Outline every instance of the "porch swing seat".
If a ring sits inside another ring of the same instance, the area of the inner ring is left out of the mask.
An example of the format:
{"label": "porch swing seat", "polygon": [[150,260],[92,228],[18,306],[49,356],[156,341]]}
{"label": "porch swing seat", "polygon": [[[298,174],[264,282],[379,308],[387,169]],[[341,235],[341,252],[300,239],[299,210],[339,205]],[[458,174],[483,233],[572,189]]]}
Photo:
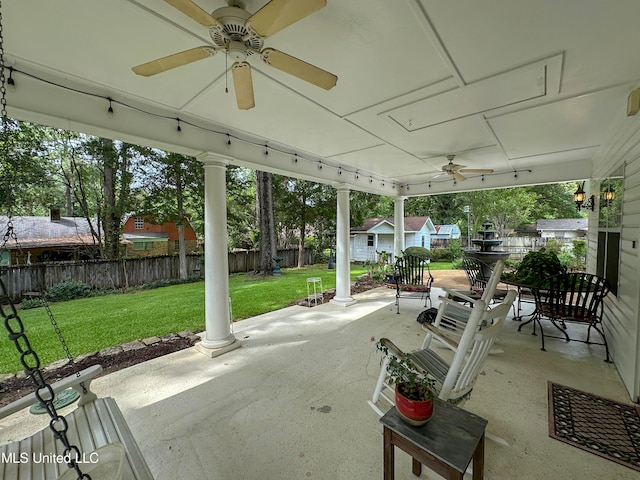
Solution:
{"label": "porch swing seat", "polygon": [[[153,480],[153,476],[131,431],[115,400],[110,397],[98,398],[89,389],[89,381],[102,371],[102,366],[96,365],[83,370],[78,374],[61,380],[51,385],[54,392],[62,391],[68,388],[73,388],[81,393],[77,407],[64,417],[68,424],[67,436],[71,444],[76,445],[82,453],[84,462],[80,466],[84,474],[88,473],[95,480],[102,478],[122,478],[122,480]],[[69,469],[64,462],[52,461],[44,461],[58,455],[63,455],[64,447],[55,438],[50,428],[46,426],[42,430],[22,440],[0,446],[0,458],[5,460],[0,465],[0,479],[13,480],[39,480],[58,479]],[[36,402],[35,395],[31,394],[0,409],[0,418],[6,417]],[[100,466],[101,461],[109,461],[108,476],[99,476],[96,469],[92,475],[91,469]],[[124,454],[114,460],[112,455],[107,455],[103,447],[110,445],[117,447]],[[80,383],[84,383],[85,389],[80,388]],[[92,455],[97,449],[102,449],[96,454]],[[74,473],[70,478],[77,478]]]}

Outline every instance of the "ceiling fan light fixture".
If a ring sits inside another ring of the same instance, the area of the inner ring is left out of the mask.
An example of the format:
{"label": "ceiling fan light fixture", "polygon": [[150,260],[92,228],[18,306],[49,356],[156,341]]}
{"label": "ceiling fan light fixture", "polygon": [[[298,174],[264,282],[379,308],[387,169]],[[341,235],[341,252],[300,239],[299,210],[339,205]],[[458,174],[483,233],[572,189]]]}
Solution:
{"label": "ceiling fan light fixture", "polygon": [[235,62],[241,62],[245,60],[247,56],[247,50],[244,44],[238,41],[234,40],[228,43],[227,49],[227,53],[231,59]]}

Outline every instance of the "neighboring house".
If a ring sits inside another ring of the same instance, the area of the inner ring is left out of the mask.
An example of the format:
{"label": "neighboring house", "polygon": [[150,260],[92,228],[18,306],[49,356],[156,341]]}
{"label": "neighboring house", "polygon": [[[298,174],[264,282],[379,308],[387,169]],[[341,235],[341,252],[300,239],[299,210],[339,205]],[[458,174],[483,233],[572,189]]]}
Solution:
{"label": "neighboring house", "polygon": [[[179,242],[178,229],[175,222],[167,222],[160,224],[154,223],[152,216],[132,215],[125,220],[123,228],[123,241],[124,247],[122,255],[128,257],[137,257],[163,255],[170,255],[179,252]],[[186,252],[192,252],[197,250],[197,237],[195,231],[188,221],[185,225],[185,232]]]}
{"label": "neighboring house", "polygon": [[[351,228],[350,245],[350,261],[374,261],[378,259],[377,252],[386,252],[389,256],[389,261],[393,262],[394,242],[394,218],[371,218],[366,220],[362,226]],[[435,226],[428,216],[404,217],[405,248],[412,246],[421,246],[429,249],[431,245],[431,235],[436,232]]]}
{"label": "neighboring house", "polygon": [[567,242],[577,238],[586,238],[588,231],[588,218],[568,218],[566,219],[541,219],[537,221],[537,226],[536,228],[541,238],[547,239],[550,238],[554,238],[562,242]]}
{"label": "neighboring house", "polygon": [[435,225],[435,233],[431,235],[431,240],[446,240],[459,239],[461,236],[461,231],[458,225],[454,224],[450,224],[446,225]]}
{"label": "neighboring house", "polygon": [[[80,260],[95,258],[98,253],[99,247],[92,236],[89,223],[85,218],[77,217],[62,217],[59,210],[52,209],[49,216],[12,216],[14,238],[9,238],[4,246],[0,251],[0,266],[19,265],[47,262]],[[7,234],[8,222],[8,216],[0,216],[0,233],[3,238]]]}

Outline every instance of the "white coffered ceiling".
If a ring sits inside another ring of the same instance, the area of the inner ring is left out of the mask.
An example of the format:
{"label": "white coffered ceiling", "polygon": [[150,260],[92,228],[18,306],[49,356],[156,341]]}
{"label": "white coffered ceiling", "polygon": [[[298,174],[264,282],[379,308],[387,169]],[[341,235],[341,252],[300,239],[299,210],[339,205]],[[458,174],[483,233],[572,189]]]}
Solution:
{"label": "white coffered ceiling", "polygon": [[[193,155],[206,151],[218,153],[233,163],[389,195],[412,195],[589,178],[593,156],[606,144],[613,130],[625,127],[627,94],[640,85],[639,31],[640,3],[636,0],[481,0],[329,0],[324,8],[264,40],[266,44],[338,75],[337,85],[328,92],[282,72],[251,56],[256,107],[246,111],[237,110],[229,66],[233,62],[222,53],[151,77],[135,76],[130,67],[170,54],[212,43],[207,29],[162,0],[5,0],[2,5],[5,63],[13,68],[16,86],[7,92],[8,114],[23,119],[149,145]],[[457,183],[440,171],[447,154],[456,154],[455,162],[471,168],[494,168],[492,175],[469,174],[466,181]],[[222,0],[194,0],[209,13],[227,4]],[[264,0],[247,0],[240,3],[252,14],[268,2]],[[106,112],[111,98],[114,114]]]}

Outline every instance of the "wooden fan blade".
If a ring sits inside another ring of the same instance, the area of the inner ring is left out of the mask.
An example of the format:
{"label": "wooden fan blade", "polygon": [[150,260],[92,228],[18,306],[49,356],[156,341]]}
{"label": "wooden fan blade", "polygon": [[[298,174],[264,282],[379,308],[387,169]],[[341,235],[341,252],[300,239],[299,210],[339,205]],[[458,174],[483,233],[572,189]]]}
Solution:
{"label": "wooden fan blade", "polygon": [[207,46],[202,46],[174,54],[158,59],[131,68],[136,74],[144,76],[150,76],[209,57],[215,54],[216,50]]}
{"label": "wooden fan blade", "polygon": [[492,169],[468,169],[465,168],[458,170],[459,172],[470,173],[483,173],[485,174],[494,173],[494,170]]}
{"label": "wooden fan blade", "polygon": [[262,37],[267,37],[274,34],[314,12],[322,8],[326,5],[326,0],[272,0],[250,17],[248,23],[252,29]]}
{"label": "wooden fan blade", "polygon": [[139,75],[146,77],[170,70],[177,67],[201,60],[215,54],[216,50],[210,47],[205,46],[194,48],[170,55],[133,67],[132,70]]}
{"label": "wooden fan blade", "polygon": [[232,65],[232,73],[238,109],[247,110],[253,108],[255,105],[251,69],[250,65],[246,62],[237,62]]}
{"label": "wooden fan blade", "polygon": [[217,26],[222,30],[222,24],[208,13],[190,0],[164,0],[168,3],[195,21],[205,26],[210,27]]}
{"label": "wooden fan blade", "polygon": [[320,68],[277,50],[271,48],[267,48],[262,51],[262,57],[266,63],[280,70],[324,89],[328,90],[336,85],[338,77]]}
{"label": "wooden fan blade", "polygon": [[461,182],[466,180],[466,177],[465,177],[459,173],[455,172],[451,174],[452,175],[456,181]]}

